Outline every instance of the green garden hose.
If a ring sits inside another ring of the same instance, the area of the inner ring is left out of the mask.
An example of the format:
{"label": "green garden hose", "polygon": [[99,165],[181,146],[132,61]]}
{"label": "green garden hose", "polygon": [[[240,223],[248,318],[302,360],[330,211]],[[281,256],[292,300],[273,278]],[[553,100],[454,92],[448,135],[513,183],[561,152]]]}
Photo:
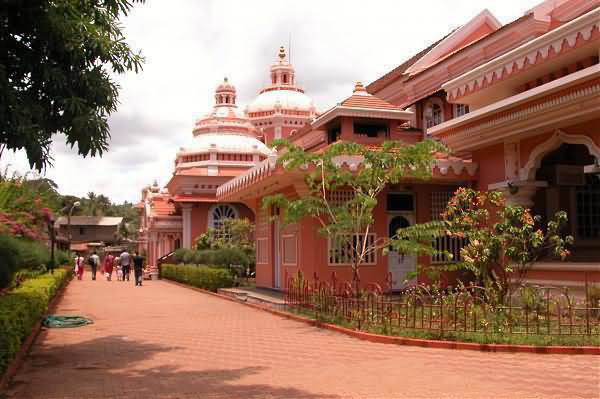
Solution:
{"label": "green garden hose", "polygon": [[43,319],[42,323],[45,327],[52,328],[71,328],[84,326],[89,324],[93,324],[93,321],[91,319],[81,316],[48,316]]}

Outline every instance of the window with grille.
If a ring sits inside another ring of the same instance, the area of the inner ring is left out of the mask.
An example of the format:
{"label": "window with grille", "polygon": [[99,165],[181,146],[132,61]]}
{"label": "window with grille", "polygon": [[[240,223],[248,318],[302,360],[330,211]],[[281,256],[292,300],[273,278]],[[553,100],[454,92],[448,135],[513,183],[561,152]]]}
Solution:
{"label": "window with grille", "polygon": [[354,198],[354,194],[353,190],[347,189],[342,189],[338,190],[329,191],[327,195],[327,200],[331,203],[336,206],[340,206]]}
{"label": "window with grille", "polygon": [[[214,207],[209,215],[209,223],[210,227],[217,229],[221,229],[224,225],[224,221],[227,219],[234,219],[238,217],[236,209],[229,205],[225,204],[221,204]],[[227,233],[222,231],[220,233],[223,238],[227,238]]]}
{"label": "window with grille", "polygon": [[256,262],[261,264],[265,264],[268,263],[268,239],[266,238],[259,238],[256,242]]}
{"label": "window with grille", "polygon": [[469,113],[469,106],[464,104],[455,104],[455,108],[454,106],[455,112],[455,117],[459,117]]}
{"label": "window with grille", "polygon": [[[373,233],[367,235],[361,234],[341,236],[332,236],[328,238],[328,252],[329,258],[328,263],[331,265],[352,265],[355,252],[355,248],[362,248],[365,238],[366,240],[366,248],[373,247],[375,242],[375,234]],[[376,265],[376,255],[375,251],[370,251],[365,257],[363,264],[368,265]],[[352,239],[347,239],[352,236]]]}
{"label": "window with grille", "polygon": [[442,109],[440,105],[436,104],[432,104],[431,109],[431,118],[427,120],[427,128],[429,128],[437,125],[443,122],[442,113]]}
{"label": "window with grille", "polygon": [[283,264],[290,264],[295,265],[297,262],[297,237],[294,233],[293,235],[288,235],[282,236],[283,258]]}
{"label": "window with grille", "polygon": [[[441,252],[432,256],[431,261],[433,263],[447,263],[460,261],[460,250],[466,245],[467,240],[463,238],[447,236],[438,237],[434,240],[433,245],[436,250]],[[454,194],[448,190],[443,192],[432,192],[431,213],[431,220],[441,220],[441,215],[445,210],[449,201]],[[450,259],[445,252],[444,254],[442,251],[452,254],[452,258]]]}
{"label": "window with grille", "polygon": [[586,177],[586,185],[575,187],[576,215],[576,233],[578,239],[589,240],[593,239],[597,240],[600,239],[600,178],[589,174]]}

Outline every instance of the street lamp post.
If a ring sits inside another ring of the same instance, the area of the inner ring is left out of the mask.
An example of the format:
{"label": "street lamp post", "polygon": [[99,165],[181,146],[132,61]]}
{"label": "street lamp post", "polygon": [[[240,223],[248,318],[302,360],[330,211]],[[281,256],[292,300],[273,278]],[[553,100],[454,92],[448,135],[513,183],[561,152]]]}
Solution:
{"label": "street lamp post", "polygon": [[71,246],[71,242],[72,236],[70,228],[71,224],[71,218],[74,208],[80,206],[80,202],[79,201],[75,201],[70,208],[68,213],[67,226],[68,247],[68,248],[70,252]]}

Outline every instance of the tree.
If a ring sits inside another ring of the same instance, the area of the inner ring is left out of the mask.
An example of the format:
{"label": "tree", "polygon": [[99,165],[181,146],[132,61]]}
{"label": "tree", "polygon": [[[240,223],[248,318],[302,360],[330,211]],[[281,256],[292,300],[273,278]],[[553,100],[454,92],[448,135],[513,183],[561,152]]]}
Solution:
{"label": "tree", "polygon": [[[288,170],[305,170],[305,183],[308,189],[308,194],[296,199],[290,199],[282,194],[274,194],[263,199],[263,207],[278,206],[282,211],[284,224],[296,223],[306,217],[314,218],[320,226],[320,232],[328,236],[334,243],[334,250],[337,256],[349,261],[352,267],[354,282],[358,284],[360,267],[370,255],[379,250],[387,251],[390,245],[407,252],[418,253],[432,253],[431,239],[437,229],[441,228],[441,224],[434,222],[411,229],[413,240],[409,241],[401,240],[397,236],[389,237],[380,236],[375,239],[370,239],[374,222],[373,212],[378,202],[379,195],[386,186],[397,183],[405,178],[424,180],[431,178],[435,152],[447,152],[446,148],[438,142],[427,140],[410,145],[398,141],[388,140],[383,143],[380,151],[371,151],[359,144],[350,142],[339,142],[332,145],[322,152],[306,152],[301,148],[285,141],[276,143],[279,150],[286,150],[277,161]],[[356,165],[350,167],[347,163]]]}
{"label": "tree", "polygon": [[542,231],[541,218],[532,216],[529,209],[518,206],[508,206],[500,192],[481,192],[468,188],[460,188],[450,200],[447,209],[442,215],[444,223],[447,227],[446,234],[467,239],[467,245],[461,249],[461,261],[455,266],[471,271],[482,284],[497,291],[499,301],[503,302],[512,283],[519,283],[534,262],[544,256],[554,256],[564,260],[570,253],[565,247],[573,242],[573,237],[561,235],[561,230],[567,220],[567,214],[563,211],[557,212]]}
{"label": "tree", "polygon": [[119,21],[120,16],[129,14],[133,4],[145,0],[93,0],[83,1],[61,0],[50,1],[36,0],[5,0],[0,11],[1,27],[0,33],[0,158],[4,150],[25,150],[31,167],[40,171],[52,163],[50,148],[53,134],[65,134],[67,144],[72,147],[76,144],[80,155],[100,155],[108,149],[109,130],[107,118],[117,107],[118,87],[109,73],[123,74],[127,71],[140,71],[143,61],[142,55],[133,52],[125,41]]}

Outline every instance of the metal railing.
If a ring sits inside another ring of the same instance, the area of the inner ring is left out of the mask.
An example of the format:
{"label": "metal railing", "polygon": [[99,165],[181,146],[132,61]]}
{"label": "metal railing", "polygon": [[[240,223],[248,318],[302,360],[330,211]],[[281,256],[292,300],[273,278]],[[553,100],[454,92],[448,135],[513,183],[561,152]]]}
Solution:
{"label": "metal railing", "polygon": [[587,278],[585,285],[585,298],[574,295],[566,288],[526,285],[514,286],[501,295],[497,289],[472,285],[439,290],[426,286],[414,286],[399,294],[390,294],[390,288],[386,292],[376,283],[368,284],[367,289],[357,289],[351,282],[339,282],[334,273],[329,281],[321,281],[316,273],[310,281],[300,276],[286,278],[285,295],[285,304],[290,308],[313,313],[317,318],[348,325],[360,329],[378,327],[388,331],[417,330],[433,332],[439,334],[454,333],[513,334],[559,336],[600,336],[600,304],[589,299]]}

